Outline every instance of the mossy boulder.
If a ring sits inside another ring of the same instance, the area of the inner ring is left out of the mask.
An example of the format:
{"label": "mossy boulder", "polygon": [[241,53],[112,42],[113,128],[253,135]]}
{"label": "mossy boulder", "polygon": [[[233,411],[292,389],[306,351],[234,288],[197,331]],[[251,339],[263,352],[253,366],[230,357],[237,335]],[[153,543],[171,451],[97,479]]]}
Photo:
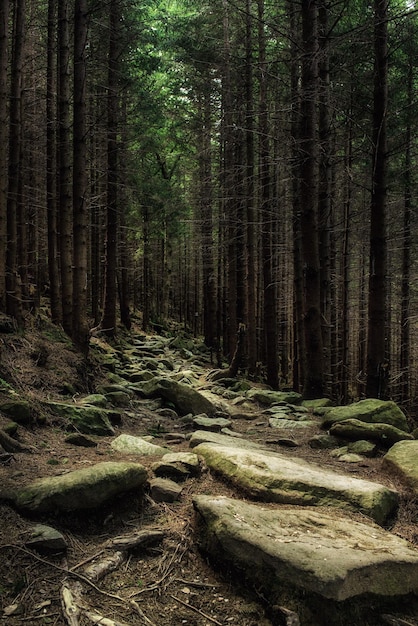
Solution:
{"label": "mossy boulder", "polygon": [[27,400],[21,399],[15,398],[17,399],[10,399],[4,400],[0,402],[0,412],[12,419],[19,424],[29,424],[32,420],[32,412],[30,404]]}
{"label": "mossy boulder", "polygon": [[401,477],[402,481],[418,495],[418,440],[413,441],[402,441],[397,443],[388,451],[383,460],[383,467],[389,470],[393,473]]}
{"label": "mossy boulder", "polygon": [[345,406],[341,406],[332,408],[326,412],[323,421],[323,427],[327,428],[335,423],[350,419],[354,419],[369,423],[381,423],[391,425],[405,432],[409,432],[406,416],[395,402],[375,399],[367,399]]}
{"label": "mossy boulder", "polygon": [[404,440],[412,440],[413,436],[406,432],[389,424],[383,423],[368,423],[355,419],[349,419],[332,424],[330,430],[330,434],[337,437],[352,440],[369,440],[377,442],[387,449],[397,442]]}
{"label": "mossy boulder", "polygon": [[97,393],[95,394],[91,394],[79,400],[80,404],[84,406],[87,405],[105,408],[108,403],[106,396],[102,394]]}
{"label": "mossy boulder", "polygon": [[216,413],[217,408],[213,402],[201,392],[188,385],[169,378],[161,377],[155,377],[151,380],[144,383],[137,383],[135,387],[141,394],[148,398],[159,397],[173,405],[179,415],[186,415],[190,413],[194,415],[198,415],[204,413],[211,417]]}
{"label": "mossy boulder", "polygon": [[120,418],[120,413],[102,408],[88,405],[84,406],[73,404],[54,402],[50,402],[46,404],[54,414],[67,420],[69,428],[77,429],[80,433],[104,436],[114,434],[114,430],[112,425],[112,421],[117,422]]}
{"label": "mossy boulder", "polygon": [[143,438],[125,434],[123,434],[113,440],[111,445],[112,449],[122,453],[132,454],[140,456],[163,456],[169,451],[162,446],[156,445]]}
{"label": "mossy boulder", "polygon": [[255,389],[252,389],[246,392],[246,397],[265,406],[270,406],[282,402],[297,405],[302,402],[302,397],[299,393],[291,391],[279,391]]}
{"label": "mossy boulder", "polygon": [[147,480],[147,471],[141,464],[133,463],[104,462],[59,476],[43,478],[16,490],[11,496],[12,500],[17,508],[26,511],[37,513],[48,513],[65,512],[97,508],[118,494],[141,488]]}

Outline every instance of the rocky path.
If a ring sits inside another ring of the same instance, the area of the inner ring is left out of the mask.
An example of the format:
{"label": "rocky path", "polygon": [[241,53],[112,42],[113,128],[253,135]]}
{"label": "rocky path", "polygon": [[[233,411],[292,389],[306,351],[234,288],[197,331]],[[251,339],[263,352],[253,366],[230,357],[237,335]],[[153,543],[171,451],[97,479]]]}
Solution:
{"label": "rocky path", "polygon": [[[242,381],[208,376],[208,355],[197,341],[138,336],[131,347],[116,351],[98,340],[95,349],[108,373],[94,394],[69,402],[56,399],[45,402],[42,408],[61,428],[45,429],[45,451],[16,453],[9,467],[2,467],[2,490],[4,515],[15,526],[2,546],[4,584],[3,607],[5,623],[86,624],[216,624],[245,626],[287,624],[313,626],[328,624],[418,624],[418,563],[416,442],[401,411],[392,403],[363,402],[350,408],[329,406],[329,401],[306,403],[294,392],[272,392]],[[15,561],[20,577],[29,570],[38,573],[21,592],[10,569]],[[38,609],[45,594],[50,604]]]}

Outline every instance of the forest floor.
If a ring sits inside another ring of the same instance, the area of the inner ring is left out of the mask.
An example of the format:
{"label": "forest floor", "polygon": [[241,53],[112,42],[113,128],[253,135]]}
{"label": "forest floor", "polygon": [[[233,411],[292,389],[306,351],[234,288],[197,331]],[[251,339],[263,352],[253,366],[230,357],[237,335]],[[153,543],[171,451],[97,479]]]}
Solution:
{"label": "forest floor", "polygon": [[[180,501],[170,504],[154,502],[148,495],[123,497],[98,511],[33,520],[22,516],[5,502],[0,502],[0,624],[66,626],[69,622],[62,616],[61,595],[63,582],[103,552],[109,539],[141,529],[163,530],[164,538],[160,544],[135,554],[120,567],[93,586],[83,583],[85,603],[104,619],[96,622],[106,626],[127,625],[184,626],[276,626],[283,623],[269,611],[262,595],[249,589],[235,574],[221,570],[206,560],[197,547],[194,534],[193,496],[201,493],[236,496],[236,491],[206,470],[199,478],[190,478],[185,482]],[[35,407],[43,398],[58,399],[64,382],[71,382],[80,395],[92,391],[102,377],[101,369],[91,364],[87,369],[81,358],[60,334],[41,332],[33,328],[22,335],[2,336],[0,377],[30,399]],[[109,447],[113,437],[99,437],[95,448],[81,448],[64,442],[65,433],[59,420],[48,415],[45,424],[18,429],[19,442],[33,448],[32,452],[16,453],[6,465],[0,465],[1,487],[14,487],[28,483],[38,478],[74,470],[106,460],[139,460],[116,452]],[[334,469],[397,487],[401,494],[401,504],[397,518],[390,530],[418,546],[418,501],[381,470],[381,457],[366,459],[361,464],[345,465],[320,450],[314,450],[306,443],[313,433],[309,430],[294,437],[299,447],[288,449],[278,444],[265,416],[260,414],[253,421],[234,420],[233,429],[251,439],[296,458],[302,458]],[[24,546],[36,521],[49,524],[63,533],[68,544],[67,555],[42,556]],[[145,407],[135,403],[125,414],[119,432],[141,435],[156,431],[155,426],[161,418]],[[189,451],[188,442],[168,445],[172,451]],[[140,460],[152,476],[151,465],[156,459],[148,457]],[[94,623],[83,615],[77,623],[81,626]],[[181,424],[170,423],[170,428],[185,433]],[[13,604],[17,607],[11,615],[4,615]],[[0,428],[8,421],[0,416]],[[202,378],[208,372],[202,369]]]}

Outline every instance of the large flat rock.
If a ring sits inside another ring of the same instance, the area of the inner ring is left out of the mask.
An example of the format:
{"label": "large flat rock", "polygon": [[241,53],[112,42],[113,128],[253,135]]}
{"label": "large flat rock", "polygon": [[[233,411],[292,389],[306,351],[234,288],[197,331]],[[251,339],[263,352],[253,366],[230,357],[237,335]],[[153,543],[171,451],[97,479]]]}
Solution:
{"label": "large flat rock", "polygon": [[57,476],[43,478],[19,489],[9,496],[19,509],[38,513],[72,511],[96,508],[117,495],[143,486],[147,479],[147,470],[141,465],[136,463],[120,462],[103,462],[92,466]]}
{"label": "large flat rock", "polygon": [[418,440],[413,441],[401,441],[392,446],[392,447],[385,456],[383,460],[383,466],[387,468],[391,471],[400,476],[401,480],[416,493],[418,494]]}
{"label": "large flat rock", "polygon": [[194,497],[194,506],[197,513],[197,525],[201,547],[216,560],[241,571],[273,603],[284,584],[340,602],[347,599],[366,594],[388,597],[400,596],[418,592],[418,550],[406,541],[384,530],[372,523],[366,524],[355,521],[340,513],[327,514],[322,511],[297,507],[269,508],[223,497],[205,496]]}
{"label": "large flat rock", "polygon": [[328,410],[324,417],[323,426],[327,428],[335,423],[350,419],[356,419],[368,423],[381,423],[391,425],[403,431],[408,432],[409,430],[406,417],[398,405],[392,401],[386,401],[375,399],[365,399],[350,405],[334,407]]}
{"label": "large flat rock", "polygon": [[293,459],[281,454],[263,450],[237,448],[239,447],[207,443],[202,443],[194,448],[195,453],[203,456],[209,468],[217,472],[255,499],[266,501],[302,505],[330,506],[345,509],[359,511],[369,516],[379,524],[383,524],[390,514],[396,509],[398,501],[398,493],[380,484],[337,473],[306,461]]}

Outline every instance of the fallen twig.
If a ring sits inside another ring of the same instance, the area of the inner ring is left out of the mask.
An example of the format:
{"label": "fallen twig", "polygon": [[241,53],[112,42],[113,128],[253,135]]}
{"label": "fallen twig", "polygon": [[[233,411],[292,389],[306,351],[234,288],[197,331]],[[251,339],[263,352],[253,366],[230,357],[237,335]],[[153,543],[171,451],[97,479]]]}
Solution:
{"label": "fallen twig", "polygon": [[206,614],[196,607],[170,594],[170,597],[181,604],[194,612],[198,613],[199,614],[206,619],[207,619],[212,622],[218,626],[222,626],[222,624],[214,618]]}

